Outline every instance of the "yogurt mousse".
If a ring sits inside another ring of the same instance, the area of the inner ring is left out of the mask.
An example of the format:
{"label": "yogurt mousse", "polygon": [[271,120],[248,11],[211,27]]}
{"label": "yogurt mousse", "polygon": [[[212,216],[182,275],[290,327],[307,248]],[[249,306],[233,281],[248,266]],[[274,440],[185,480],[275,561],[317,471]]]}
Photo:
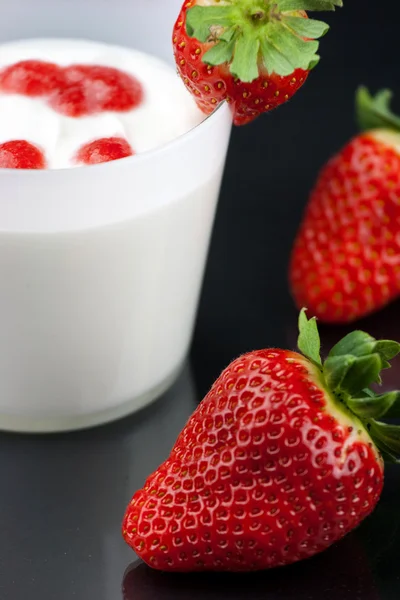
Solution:
{"label": "yogurt mousse", "polygon": [[185,133],[200,123],[204,117],[172,68],[158,59],[134,50],[90,41],[66,39],[41,39],[14,42],[0,45],[0,168],[47,169],[60,169],[95,164],[135,155],[161,146]]}

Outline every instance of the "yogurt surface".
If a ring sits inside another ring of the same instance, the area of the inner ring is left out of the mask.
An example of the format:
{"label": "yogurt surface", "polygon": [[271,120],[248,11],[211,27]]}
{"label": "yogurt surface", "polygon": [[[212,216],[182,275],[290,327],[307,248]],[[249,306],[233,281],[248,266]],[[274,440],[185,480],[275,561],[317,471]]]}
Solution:
{"label": "yogurt surface", "polygon": [[[0,167],[61,169],[114,160],[157,148],[187,132],[201,122],[204,117],[172,68],[158,59],[135,50],[95,42],[69,39],[33,39],[0,45]],[[15,160],[15,152],[25,152],[21,161]],[[14,143],[22,141],[29,146],[23,147]]]}

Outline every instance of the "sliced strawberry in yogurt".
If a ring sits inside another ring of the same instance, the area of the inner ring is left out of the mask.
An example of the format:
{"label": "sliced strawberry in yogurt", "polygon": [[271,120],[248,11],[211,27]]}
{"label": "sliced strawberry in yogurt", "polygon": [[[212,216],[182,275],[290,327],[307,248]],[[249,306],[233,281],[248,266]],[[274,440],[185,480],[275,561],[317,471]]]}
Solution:
{"label": "sliced strawberry in yogurt", "polygon": [[134,77],[115,68],[95,65],[73,65],[64,69],[64,78],[65,84],[52,96],[50,103],[53,109],[62,114],[72,117],[86,116],[105,111],[126,112],[138,107],[143,99],[143,88],[139,81]]}
{"label": "sliced strawberry in yogurt", "polygon": [[0,144],[0,168],[21,169],[46,169],[46,161],[43,153],[39,148],[25,140],[13,140]]}
{"label": "sliced strawberry in yogurt", "polygon": [[6,67],[0,74],[0,88],[5,92],[12,93],[34,97],[45,96],[65,86],[64,77],[64,70],[58,65],[48,62],[37,60],[25,60]]}
{"label": "sliced strawberry in yogurt", "polygon": [[0,45],[0,125],[1,167],[63,169],[111,161],[152,150],[169,142],[189,131],[203,120],[203,115],[176,75],[175,71],[156,58],[129,48],[82,40],[54,39],[29,39]]}
{"label": "sliced strawberry in yogurt", "polygon": [[135,77],[116,68],[96,65],[72,65],[68,67],[61,67],[53,63],[37,60],[27,60],[16,63],[5,68],[0,74],[0,88],[2,92],[13,93],[33,97],[47,96],[51,107],[58,112],[66,116],[75,117],[85,116],[105,111],[126,112],[138,107],[143,101],[143,87]]}
{"label": "sliced strawberry in yogurt", "polygon": [[111,161],[131,156],[135,154],[129,143],[125,139],[118,137],[110,137],[106,138],[102,138],[86,144],[79,149],[75,159],[77,163],[88,165],[92,165]]}
{"label": "sliced strawberry in yogurt", "polygon": [[80,117],[90,115],[97,111],[88,97],[86,92],[85,87],[82,83],[76,83],[67,85],[61,89],[60,89],[50,98],[49,103],[50,107],[62,115],[69,117]]}

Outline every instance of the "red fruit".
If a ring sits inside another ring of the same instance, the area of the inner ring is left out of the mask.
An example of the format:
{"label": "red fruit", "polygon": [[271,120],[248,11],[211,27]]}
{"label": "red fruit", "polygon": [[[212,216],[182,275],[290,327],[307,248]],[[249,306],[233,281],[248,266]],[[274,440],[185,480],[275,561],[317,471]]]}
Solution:
{"label": "red fruit", "polygon": [[0,144],[0,168],[21,169],[46,169],[46,161],[44,155],[41,150],[34,145],[24,140],[13,140]]}
{"label": "red fruit", "polygon": [[110,137],[108,138],[102,138],[89,143],[81,147],[76,156],[76,162],[88,165],[92,165],[112,161],[134,155],[134,153],[130,145],[125,139],[117,137]]}
{"label": "red fruit", "polygon": [[62,115],[75,118],[90,115],[96,112],[92,102],[88,101],[84,86],[80,83],[75,84],[69,84],[59,89],[49,100],[49,104],[54,110]]}
{"label": "red fruit", "polygon": [[85,116],[105,111],[124,112],[136,108],[141,104],[144,94],[142,86],[134,76],[112,67],[93,65],[73,65],[63,68],[55,64],[37,60],[26,60],[9,66],[0,72],[0,91],[34,97],[45,96],[53,109],[67,116],[74,117]]}
{"label": "red fruit", "polygon": [[400,294],[400,120],[391,113],[388,107],[391,94],[386,91],[381,92],[373,99],[363,87],[358,93],[359,123],[367,132],[356,137],[324,166],[312,193],[292,253],[289,276],[292,293],[298,307],[307,305],[311,313],[322,321],[334,323],[350,322],[381,308]]}
{"label": "red fruit", "polygon": [[224,99],[231,104],[235,125],[243,125],[289,100],[305,81],[309,72],[319,61],[317,39],[327,32],[328,26],[320,21],[308,20],[303,8],[310,10],[334,10],[335,6],[342,6],[342,0],[327,0],[321,3],[295,2],[296,10],[289,8],[286,0],[227,0],[222,3],[218,0],[195,0],[184,3],[173,32],[173,46],[178,72],[202,111],[209,115]]}
{"label": "red fruit", "polygon": [[94,65],[72,65],[64,70],[65,85],[60,87],[56,95],[51,98],[50,105],[57,111],[67,116],[74,117],[85,116],[105,111],[124,112],[138,107],[142,102],[144,93],[142,86],[136,78],[116,68]]}
{"label": "red fruit", "polygon": [[43,96],[48,95],[64,85],[63,69],[55,64],[38,60],[26,60],[11,65],[2,70],[0,74],[0,91],[34,97]]}
{"label": "red fruit", "polygon": [[[96,106],[98,111],[103,111],[126,112],[138,107],[142,103],[144,94],[142,85],[135,77],[116,68],[92,65],[94,66],[77,66],[73,67],[75,72],[80,69],[86,83],[87,93],[95,99]],[[70,73],[67,69],[67,79]]]}
{"label": "red fruit", "polygon": [[399,429],[374,420],[399,411],[398,392],[377,396],[368,387],[379,378],[379,373],[400,350],[400,344],[388,341],[378,341],[361,331],[349,334],[333,348],[323,365],[319,356],[319,338],[314,318],[308,322],[303,310],[300,315],[299,347],[305,355],[279,349],[261,350],[244,355],[233,362],[221,375],[182,431],[169,457],[147,480],[128,505],[123,523],[123,535],[126,541],[147,564],[157,569],[171,571],[191,571],[214,570],[249,571],[284,565],[309,557],[325,549],[354,528],[373,510],[381,494],[383,482],[383,464],[378,447],[392,457],[400,452]]}

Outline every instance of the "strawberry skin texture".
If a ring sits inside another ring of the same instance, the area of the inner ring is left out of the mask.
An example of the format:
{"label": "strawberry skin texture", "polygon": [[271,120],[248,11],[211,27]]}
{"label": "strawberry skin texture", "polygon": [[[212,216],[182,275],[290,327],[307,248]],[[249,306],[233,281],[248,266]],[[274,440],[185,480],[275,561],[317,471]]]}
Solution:
{"label": "strawberry skin texture", "polygon": [[[260,76],[251,83],[244,83],[234,78],[226,65],[212,66],[205,64],[202,60],[203,55],[209,50],[212,44],[208,43],[202,44],[195,39],[189,37],[186,31],[186,15],[188,10],[197,4],[204,4],[204,2],[185,2],[174,28],[173,35],[173,46],[178,72],[187,88],[194,97],[199,108],[206,114],[211,114],[220,103],[226,100],[232,107],[234,125],[246,125],[262,114],[276,108],[286,102],[300,89],[307,79],[309,72],[302,69],[296,69],[290,76],[269,75],[265,69],[260,65]],[[299,14],[305,15],[301,10]]]}
{"label": "strawberry skin texture", "polygon": [[381,308],[398,296],[400,292],[400,134],[379,131],[357,136],[323,168],[312,194],[293,249],[289,275],[292,294],[298,306],[307,306],[310,314],[317,316],[322,322],[345,323],[355,320]]}
{"label": "strawberry skin texture", "polygon": [[123,534],[126,541],[150,567],[167,571],[198,571],[207,570],[230,571],[259,570],[288,564],[311,556],[327,548],[359,524],[374,508],[381,494],[383,483],[383,465],[378,451],[359,421],[344,408],[339,408],[321,386],[319,370],[300,354],[274,349],[253,352],[238,358],[223,372],[182,431],[169,457],[132,498],[124,517]]}

